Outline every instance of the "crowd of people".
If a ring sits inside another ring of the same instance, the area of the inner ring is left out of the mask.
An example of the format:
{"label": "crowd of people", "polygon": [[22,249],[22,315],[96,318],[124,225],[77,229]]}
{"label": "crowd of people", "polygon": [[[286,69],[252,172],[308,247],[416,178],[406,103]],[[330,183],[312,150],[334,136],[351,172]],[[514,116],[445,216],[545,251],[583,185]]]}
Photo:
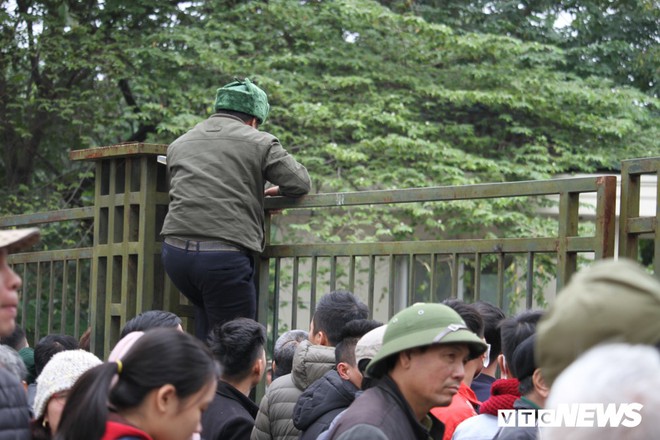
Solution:
{"label": "crowd of people", "polygon": [[[289,330],[275,341],[270,363],[266,328],[255,320],[254,253],[263,250],[263,197],[271,195],[301,196],[310,189],[308,172],[285,151],[274,136],[256,129],[264,122],[270,109],[265,92],[248,80],[234,82],[218,90],[214,115],[171,144],[168,154],[172,201],[164,228],[163,263],[174,283],[195,305],[195,337],[183,331],[181,319],[169,311],[149,310],[126,322],[119,341],[105,361],[89,352],[89,331],[79,339],[64,334],[47,334],[32,347],[16,322],[21,279],[7,263],[8,254],[26,249],[39,239],[39,229],[0,230],[0,439],[123,440],[240,440],[415,440],[616,439],[646,440],[658,437],[660,419],[654,416],[660,406],[660,282],[636,263],[622,259],[598,261],[575,275],[546,311],[532,310],[509,316],[490,302],[467,303],[453,298],[440,303],[416,303],[396,313],[386,324],[369,319],[371,310],[352,292],[337,289],[319,297],[308,329]],[[592,426],[540,426],[542,411],[580,404],[635,405],[634,422],[620,426],[592,421]],[[502,424],[502,412],[531,416],[534,423]],[[253,401],[253,389],[269,376],[267,391],[259,402]],[[218,147],[222,152],[222,166],[213,169]],[[280,184],[263,192],[265,181]]]}

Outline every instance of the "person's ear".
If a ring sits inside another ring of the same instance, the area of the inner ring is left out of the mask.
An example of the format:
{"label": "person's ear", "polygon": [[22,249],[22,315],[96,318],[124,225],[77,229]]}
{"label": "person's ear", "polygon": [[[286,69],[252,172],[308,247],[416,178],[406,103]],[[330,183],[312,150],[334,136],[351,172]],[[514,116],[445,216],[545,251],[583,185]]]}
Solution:
{"label": "person's ear", "polygon": [[252,371],[252,375],[254,378],[256,383],[258,383],[261,379],[266,370],[266,364],[263,358],[264,357],[258,357],[254,364],[253,363]]}
{"label": "person's ear", "polygon": [[400,364],[404,369],[408,369],[411,367],[413,354],[412,350],[408,349],[403,351],[399,353],[398,357],[398,361]]}
{"label": "person's ear", "polygon": [[504,379],[512,378],[511,373],[506,362],[506,360],[503,354],[499,354],[497,358],[497,362],[501,373],[501,378]]}
{"label": "person's ear", "polygon": [[166,384],[155,390],[155,405],[157,410],[161,413],[166,413],[173,408],[176,410],[177,399],[176,392],[176,388],[170,384]]}
{"label": "person's ear", "polygon": [[318,331],[317,333],[312,336],[312,343],[315,345],[329,346],[329,342],[326,334],[322,331]]}
{"label": "person's ear", "polygon": [[537,368],[534,372],[532,378],[533,385],[535,390],[544,400],[548,397],[550,389],[545,380],[542,373],[541,369]]}
{"label": "person's ear", "polygon": [[339,362],[336,367],[336,369],[340,377],[344,380],[350,380],[350,368],[348,364],[344,362]]}
{"label": "person's ear", "polygon": [[246,124],[256,129],[258,129],[259,124],[257,119],[258,118],[254,117],[248,122],[250,123]]}

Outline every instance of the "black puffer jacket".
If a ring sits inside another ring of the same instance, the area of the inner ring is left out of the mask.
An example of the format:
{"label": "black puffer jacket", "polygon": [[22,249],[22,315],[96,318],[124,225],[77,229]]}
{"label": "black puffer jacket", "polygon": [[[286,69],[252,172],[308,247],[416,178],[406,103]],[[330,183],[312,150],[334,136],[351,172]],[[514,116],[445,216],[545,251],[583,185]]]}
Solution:
{"label": "black puffer jacket", "polygon": [[319,434],[328,429],[334,418],[351,404],[359,390],[349,381],[343,380],[335,370],[331,370],[305,390],[298,400],[294,408],[293,417],[294,424],[301,432],[300,440],[315,440]]}
{"label": "black puffer jacket", "polygon": [[29,428],[30,412],[27,402],[25,389],[15,376],[0,366],[0,440],[29,440],[31,437]]}

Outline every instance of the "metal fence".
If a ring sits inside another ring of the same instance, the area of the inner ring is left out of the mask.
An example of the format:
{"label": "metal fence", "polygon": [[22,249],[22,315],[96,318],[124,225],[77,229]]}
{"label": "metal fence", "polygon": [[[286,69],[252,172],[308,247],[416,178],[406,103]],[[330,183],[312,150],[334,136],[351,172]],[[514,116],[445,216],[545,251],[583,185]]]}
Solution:
{"label": "metal fence", "polygon": [[[91,246],[66,249],[42,250],[10,255],[9,262],[14,266],[14,270],[22,277],[23,283],[18,324],[29,330],[28,334],[32,345],[41,337],[53,332],[72,335],[78,338],[90,326],[91,314],[91,262],[93,250]],[[57,211],[0,218],[0,228],[38,226],[50,223],[72,222],[79,228],[87,229],[86,223],[90,223],[93,218],[93,207],[85,207]]]}
{"label": "metal fence", "polygon": [[[369,307],[373,318],[385,321],[399,310],[417,301],[440,301],[445,298],[457,297],[470,301],[486,299],[505,308],[544,306],[543,290],[560,290],[577,268],[579,255],[584,255],[585,260],[614,257],[615,228],[616,176],[604,176],[538,181],[351,193],[312,195],[300,200],[267,200],[267,207],[271,209],[308,210],[320,211],[341,208],[373,209],[377,205],[391,206],[414,203],[453,203],[466,200],[501,199],[516,197],[527,200],[557,198],[556,207],[552,215],[556,224],[555,235],[518,238],[474,238],[356,243],[268,244],[261,258],[259,278],[259,312],[261,317],[268,317],[273,341],[281,331],[294,328],[307,328],[318,297],[338,288],[354,291]],[[594,216],[580,216],[580,194],[595,193]],[[541,272],[555,285],[548,289],[548,282],[538,281]],[[511,300],[517,296],[520,304]],[[587,222],[591,227],[581,228]]]}
{"label": "metal fence", "polygon": [[[266,199],[267,210],[287,209],[288,216],[267,216],[267,246],[258,263],[258,319],[269,326],[269,335],[274,341],[283,329],[307,328],[317,300],[324,294],[338,288],[353,290],[370,306],[373,317],[384,321],[397,311],[414,301],[438,301],[451,296],[468,300],[487,299],[506,308],[543,306],[543,296],[561,288],[584,260],[615,256],[616,176],[600,176],[539,181],[310,195],[298,200],[276,198]],[[117,340],[118,332],[128,319],[142,311],[160,307],[182,316],[191,329],[193,310],[167,279],[160,263],[160,230],[168,202],[165,168],[157,163],[156,156],[165,152],[165,145],[136,144],[71,152],[72,160],[90,160],[96,163],[95,205],[90,207],[1,218],[0,227],[21,227],[65,221],[93,225],[93,244],[75,249],[42,250],[12,255],[8,259],[24,280],[19,323],[31,329],[33,341],[49,332],[64,332],[78,337],[88,326],[92,327],[92,350],[104,357]],[[505,200],[511,198],[544,199],[542,216],[555,219],[556,227],[554,234],[516,238],[443,237],[439,239],[415,234],[412,239],[401,241],[314,243],[305,236],[293,234],[299,242],[285,241],[292,219],[312,213],[323,215],[334,210],[386,209],[415,204],[447,204],[478,200]],[[640,218],[635,184],[638,174],[658,172],[659,157],[624,162],[619,254],[637,259],[637,240],[654,240],[654,273],[659,274],[658,218]],[[583,214],[585,194],[595,195],[588,215]]]}

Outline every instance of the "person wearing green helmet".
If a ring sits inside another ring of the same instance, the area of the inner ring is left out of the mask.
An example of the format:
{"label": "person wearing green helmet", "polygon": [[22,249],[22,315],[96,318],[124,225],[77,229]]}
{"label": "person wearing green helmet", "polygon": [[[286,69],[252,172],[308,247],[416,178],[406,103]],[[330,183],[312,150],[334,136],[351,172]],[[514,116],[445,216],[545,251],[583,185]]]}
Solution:
{"label": "person wearing green helmet", "polygon": [[[213,326],[240,317],[255,319],[256,315],[256,288],[254,282],[254,255],[264,250],[264,197],[278,195],[298,198],[308,193],[311,185],[308,171],[286,151],[275,136],[257,129],[267,120],[270,109],[267,96],[263,90],[246,78],[232,82],[218,89],[214,106],[215,113],[169,145],[167,152],[167,165],[170,175],[170,205],[161,233],[164,238],[162,257],[165,270],[174,284],[195,306],[195,331],[198,338],[205,340]],[[276,186],[265,189],[267,181]]]}
{"label": "person wearing green helmet", "polygon": [[464,375],[464,364],[469,360],[478,357],[486,351],[487,346],[478,336],[469,330],[459,314],[446,305],[418,303],[394,315],[387,325],[381,348],[368,365],[366,375],[379,381],[358,397],[338,420],[326,438],[328,440],[441,439],[444,431],[444,425],[429,413],[432,407],[449,405],[457,392]]}

